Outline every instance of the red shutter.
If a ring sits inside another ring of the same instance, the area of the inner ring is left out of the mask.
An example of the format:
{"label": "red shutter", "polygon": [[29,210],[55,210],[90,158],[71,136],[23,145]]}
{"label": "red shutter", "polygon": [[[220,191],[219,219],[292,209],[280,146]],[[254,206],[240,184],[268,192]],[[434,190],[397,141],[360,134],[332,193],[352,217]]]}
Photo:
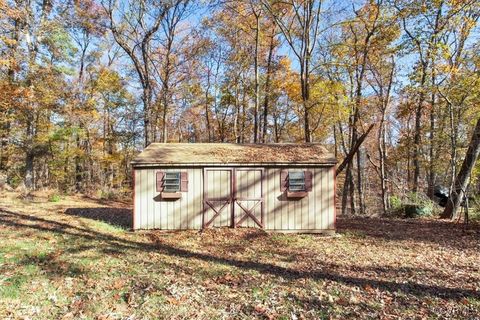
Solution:
{"label": "red shutter", "polygon": [[305,191],[309,192],[312,191],[313,181],[313,175],[312,171],[304,171],[305,181]]}
{"label": "red shutter", "polygon": [[164,172],[160,171],[157,171],[156,174],[156,191],[159,192],[163,192],[163,184]]}
{"label": "red shutter", "polygon": [[288,171],[286,170],[281,170],[280,175],[280,190],[281,192],[285,192],[288,188]]}
{"label": "red shutter", "polygon": [[188,190],[188,172],[181,172],[180,190],[182,192],[187,192]]}

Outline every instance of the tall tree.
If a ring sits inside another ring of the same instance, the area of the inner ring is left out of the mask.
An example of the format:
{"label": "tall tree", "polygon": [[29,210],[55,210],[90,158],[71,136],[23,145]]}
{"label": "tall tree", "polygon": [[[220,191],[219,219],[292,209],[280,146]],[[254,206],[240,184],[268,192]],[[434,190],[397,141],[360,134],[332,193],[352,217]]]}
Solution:
{"label": "tall tree", "polygon": [[154,123],[151,121],[153,117],[153,100],[155,93],[152,65],[152,55],[156,48],[154,41],[154,37],[160,29],[161,25],[170,9],[183,0],[177,0],[169,2],[147,1],[133,1],[103,0],[102,4],[109,18],[109,27],[116,42],[125,52],[131,60],[136,72],[142,88],[143,113],[144,131],[144,145],[147,146],[155,140]]}
{"label": "tall tree", "polygon": [[415,54],[417,58],[412,77],[416,95],[416,106],[414,112],[414,130],[412,158],[414,170],[412,188],[413,193],[419,191],[419,187],[421,171],[422,143],[422,117],[427,107],[428,91],[431,90],[430,109],[429,151],[430,157],[430,172],[428,176],[429,189],[432,190],[435,177],[434,166],[434,152],[435,114],[436,92],[433,88],[436,84],[436,58],[438,54],[441,36],[448,26],[450,21],[474,3],[474,1],[449,2],[443,1],[395,1],[395,6],[398,11],[407,40],[407,45]]}
{"label": "tall tree", "polygon": [[312,142],[312,134],[310,126],[310,108],[311,110],[310,91],[311,87],[310,80],[312,72],[313,55],[318,43],[318,38],[320,30],[322,1],[314,0],[305,0],[299,1],[295,0],[283,1],[275,1],[271,2],[264,0],[261,1],[278,26],[298,61],[300,72],[300,82],[303,112],[304,142]]}
{"label": "tall tree", "polygon": [[[390,47],[392,43],[399,35],[397,24],[392,14],[382,0],[370,1],[362,7],[354,10],[355,17],[346,23],[343,29],[342,41],[347,45],[341,54],[348,60],[354,60],[353,65],[345,61],[350,87],[351,110],[348,124],[349,132],[347,160],[351,154],[356,155],[356,183],[360,213],[364,214],[366,210],[363,179],[364,175],[364,166],[362,162],[362,152],[359,144],[361,135],[365,140],[369,130],[360,135],[361,124],[368,112],[366,106],[369,102],[364,93],[367,76],[375,71],[370,62],[375,60],[375,56],[388,55],[391,51]],[[352,174],[354,167],[353,162],[347,162],[346,167],[346,180],[345,184],[350,190],[350,198],[354,197]],[[346,191],[343,196],[346,197]]]}

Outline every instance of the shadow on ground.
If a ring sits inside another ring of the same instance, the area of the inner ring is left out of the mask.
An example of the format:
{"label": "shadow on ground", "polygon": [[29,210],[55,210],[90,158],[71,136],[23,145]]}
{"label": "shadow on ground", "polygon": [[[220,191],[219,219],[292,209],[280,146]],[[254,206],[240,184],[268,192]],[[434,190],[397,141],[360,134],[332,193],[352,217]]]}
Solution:
{"label": "shadow on ground", "polygon": [[133,213],[131,209],[123,208],[111,208],[99,207],[97,208],[70,208],[66,209],[64,213],[68,215],[77,216],[95,220],[104,222],[112,225],[121,227],[125,229],[132,229],[132,215]]}
{"label": "shadow on ground", "polygon": [[[69,250],[79,251],[94,247],[98,250],[106,253],[113,252],[117,254],[142,254],[154,252],[180,258],[195,259],[227,265],[249,271],[253,270],[266,274],[291,280],[298,279],[328,280],[361,287],[369,286],[383,290],[413,294],[418,297],[431,296],[459,300],[465,298],[471,298],[480,299],[480,291],[459,287],[447,287],[439,285],[413,282],[399,283],[394,281],[346,275],[336,270],[320,265],[311,270],[300,270],[271,263],[236,258],[210,252],[197,252],[166,243],[158,239],[151,241],[144,241],[135,240],[130,237],[122,237],[98,231],[94,229],[78,226],[71,223],[62,222],[0,208],[0,226],[28,230],[35,230],[60,234],[90,242],[89,246],[73,247]],[[120,214],[126,217],[131,214],[131,210],[125,209],[116,209],[94,208],[92,209],[68,209],[68,214],[105,221],[103,219],[110,221],[113,216],[117,225]]]}
{"label": "shadow on ground", "polygon": [[452,247],[461,250],[470,249],[475,250],[479,249],[477,241],[471,241],[472,238],[480,239],[480,224],[471,222],[466,231],[462,223],[455,223],[447,220],[423,219],[396,219],[373,217],[357,217],[347,216],[337,218],[337,232],[342,233],[355,233],[370,237],[394,241],[407,241],[411,240],[421,242],[434,244],[446,247]]}

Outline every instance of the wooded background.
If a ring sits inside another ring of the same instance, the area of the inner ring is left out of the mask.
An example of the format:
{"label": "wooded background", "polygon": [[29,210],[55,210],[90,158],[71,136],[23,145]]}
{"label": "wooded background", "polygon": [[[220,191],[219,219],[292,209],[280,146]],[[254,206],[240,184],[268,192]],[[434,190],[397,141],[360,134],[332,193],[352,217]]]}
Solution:
{"label": "wooded background", "polygon": [[[401,199],[433,194],[434,185],[444,185],[453,190],[460,186],[454,182],[470,144],[470,158],[475,158],[475,137],[480,141],[480,44],[478,23],[480,8],[479,0],[372,0],[368,1],[312,0],[163,1],[103,0],[67,1],[0,0],[0,177],[11,187],[29,190],[48,187],[67,192],[99,192],[103,197],[129,193],[131,186],[131,169],[128,161],[150,142],[231,142],[242,143],[319,142],[334,151],[342,165],[338,181],[343,213],[370,213],[386,211]],[[478,163],[469,182],[471,194],[480,194]]]}

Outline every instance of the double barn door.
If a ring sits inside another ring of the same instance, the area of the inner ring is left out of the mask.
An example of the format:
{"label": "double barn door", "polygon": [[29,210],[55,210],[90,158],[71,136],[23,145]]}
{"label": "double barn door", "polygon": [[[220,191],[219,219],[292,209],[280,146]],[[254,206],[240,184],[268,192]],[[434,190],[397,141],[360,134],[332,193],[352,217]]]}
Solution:
{"label": "double barn door", "polygon": [[230,169],[222,168],[208,168],[204,170],[204,193],[203,228],[213,227],[240,227],[238,226],[264,228],[264,217],[263,178],[264,170],[259,168],[234,168]]}

